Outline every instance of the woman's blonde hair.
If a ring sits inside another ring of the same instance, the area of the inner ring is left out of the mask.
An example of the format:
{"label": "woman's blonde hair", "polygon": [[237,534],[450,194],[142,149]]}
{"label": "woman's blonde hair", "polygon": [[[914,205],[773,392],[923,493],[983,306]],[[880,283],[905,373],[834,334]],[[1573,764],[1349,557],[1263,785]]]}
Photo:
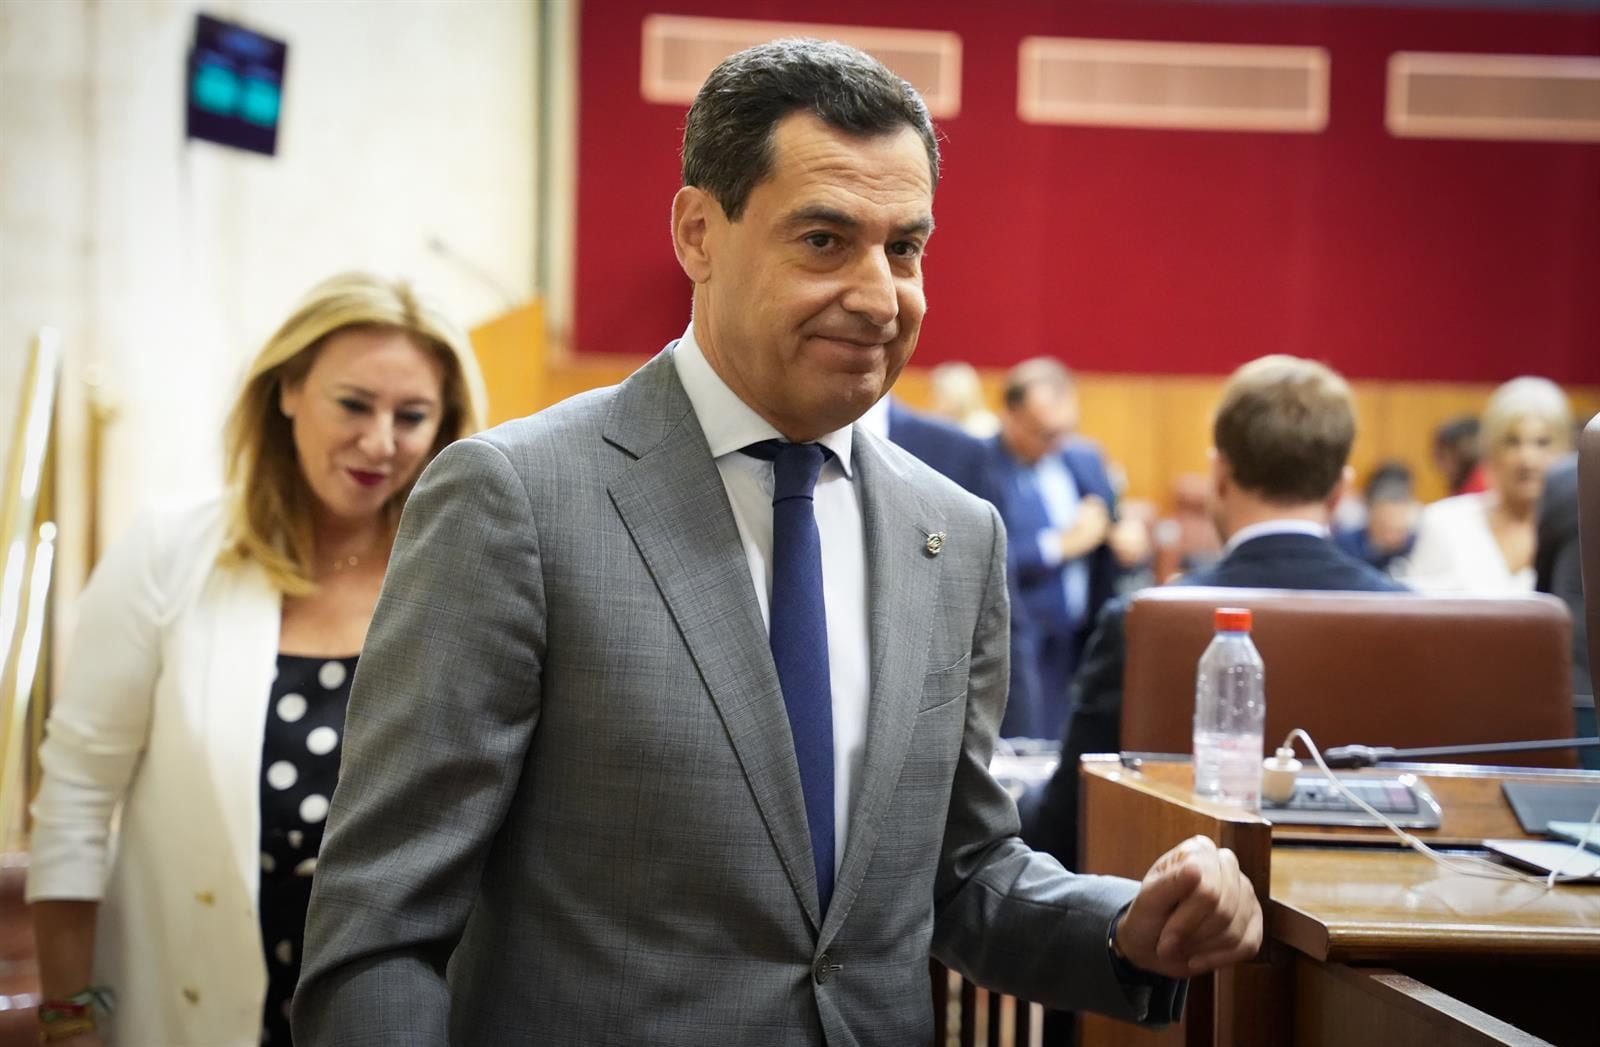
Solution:
{"label": "woman's blonde hair", "polygon": [[[220,561],[225,566],[255,563],[285,595],[304,595],[314,590],[313,496],[299,465],[290,422],[280,411],[280,390],[304,380],[322,346],[334,335],[350,329],[394,330],[405,333],[423,349],[434,353],[443,366],[442,417],[429,460],[444,446],[483,427],[486,404],[483,381],[465,331],[404,280],[348,272],[331,278],[312,289],[251,362],[241,391],[227,418],[225,437],[228,525]],[[392,530],[412,484],[392,496],[384,510]]]}
{"label": "woman's blonde hair", "polygon": [[1569,403],[1563,391],[1553,382],[1542,377],[1522,376],[1504,383],[1493,392],[1480,419],[1479,449],[1484,459],[1490,458],[1499,450],[1511,428],[1526,417],[1542,420],[1550,426],[1556,445],[1562,448],[1569,447],[1573,434],[1573,422]]}

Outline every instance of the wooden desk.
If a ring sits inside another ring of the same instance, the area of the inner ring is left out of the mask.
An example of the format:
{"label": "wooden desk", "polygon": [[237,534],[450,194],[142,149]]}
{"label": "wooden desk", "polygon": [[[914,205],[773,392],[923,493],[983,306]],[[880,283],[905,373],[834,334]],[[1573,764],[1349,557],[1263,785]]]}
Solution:
{"label": "wooden desk", "polygon": [[[1268,943],[1259,962],[1194,983],[1187,1020],[1176,1029],[1152,1033],[1091,1018],[1084,1021],[1084,1047],[1099,1044],[1411,1044],[1424,1037],[1442,1044],[1600,1044],[1594,1000],[1600,988],[1600,886],[1568,885],[1549,892],[1535,886],[1471,877],[1440,868],[1416,853],[1387,845],[1388,830],[1272,826],[1266,819],[1194,798],[1189,763],[1146,762],[1134,767],[1092,758],[1084,762],[1083,852],[1086,871],[1140,876],[1151,860],[1189,834],[1201,832],[1234,849],[1265,902]],[[1442,826],[1415,834],[1439,846],[1477,845],[1484,837],[1525,837],[1499,790],[1504,779],[1600,781],[1600,774],[1427,766],[1418,770],[1443,807]]]}

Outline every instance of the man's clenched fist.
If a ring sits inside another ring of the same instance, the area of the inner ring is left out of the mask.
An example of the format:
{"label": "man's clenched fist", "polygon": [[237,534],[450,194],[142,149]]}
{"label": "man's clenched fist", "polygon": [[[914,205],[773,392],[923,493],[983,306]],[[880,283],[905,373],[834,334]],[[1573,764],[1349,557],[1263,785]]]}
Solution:
{"label": "man's clenched fist", "polygon": [[1207,837],[1195,836],[1160,857],[1145,876],[1137,895],[1115,929],[1115,950],[1137,968],[1175,978],[1190,977],[1245,960],[1257,954],[1263,935],[1263,915],[1250,882],[1241,872],[1235,855],[1229,849],[1220,849]]}

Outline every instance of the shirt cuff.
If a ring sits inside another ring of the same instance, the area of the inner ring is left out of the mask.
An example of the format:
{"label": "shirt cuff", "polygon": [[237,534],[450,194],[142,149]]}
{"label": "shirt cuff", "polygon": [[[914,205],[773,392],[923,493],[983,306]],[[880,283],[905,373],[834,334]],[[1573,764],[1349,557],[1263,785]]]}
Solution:
{"label": "shirt cuff", "polygon": [[1153,1027],[1160,1027],[1174,1023],[1181,1019],[1186,1000],[1188,979],[1174,979],[1138,968],[1118,954],[1114,944],[1117,925],[1130,906],[1130,902],[1119,909],[1108,925],[1107,938],[1107,950],[1114,975],[1137,1010],[1142,1013],[1140,1024]]}

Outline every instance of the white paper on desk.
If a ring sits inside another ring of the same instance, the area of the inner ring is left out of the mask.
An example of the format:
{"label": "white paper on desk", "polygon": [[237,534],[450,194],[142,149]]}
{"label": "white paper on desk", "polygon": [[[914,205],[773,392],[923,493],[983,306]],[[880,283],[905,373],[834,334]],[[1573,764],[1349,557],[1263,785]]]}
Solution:
{"label": "white paper on desk", "polygon": [[1563,878],[1580,877],[1600,883],[1600,855],[1576,848],[1575,844],[1553,841],[1502,839],[1488,839],[1483,842],[1489,851],[1546,874],[1559,868]]}

